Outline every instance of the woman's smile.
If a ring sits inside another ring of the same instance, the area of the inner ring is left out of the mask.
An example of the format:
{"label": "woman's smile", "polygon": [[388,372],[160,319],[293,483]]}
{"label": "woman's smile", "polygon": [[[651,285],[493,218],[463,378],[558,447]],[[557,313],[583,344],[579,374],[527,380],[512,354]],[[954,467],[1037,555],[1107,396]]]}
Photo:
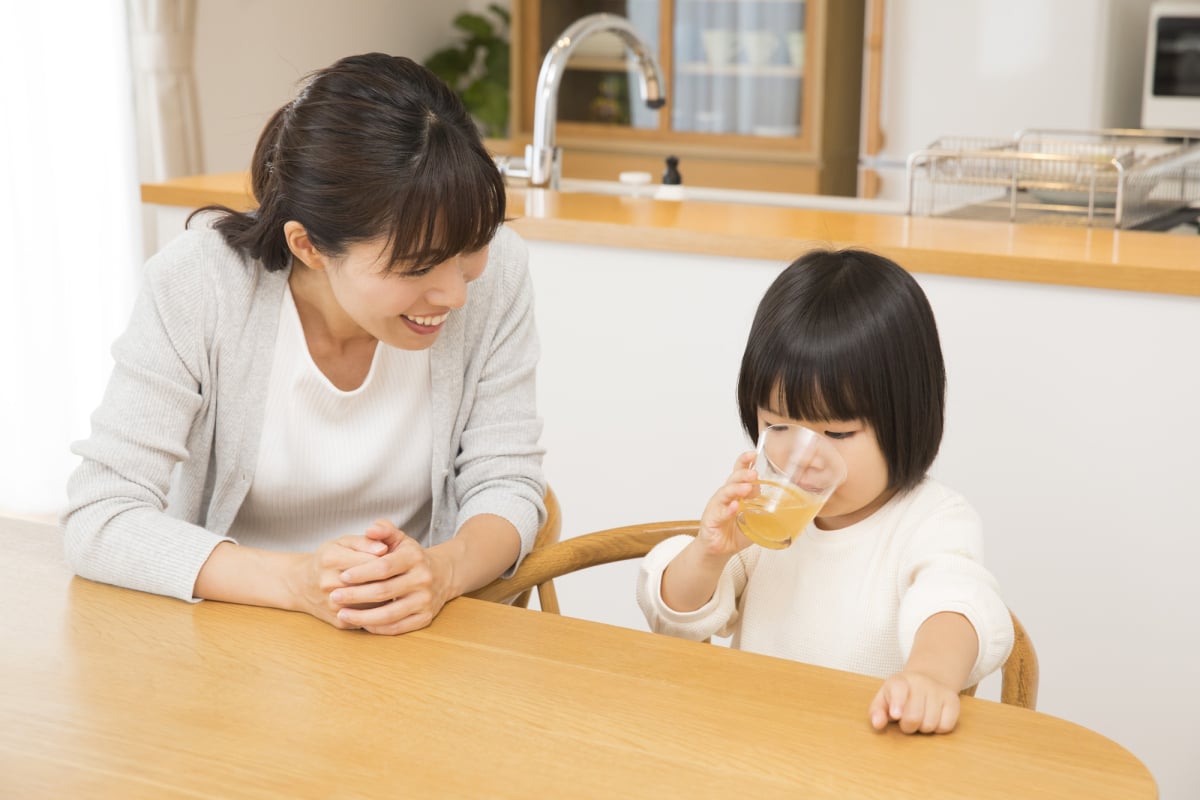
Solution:
{"label": "woman's smile", "polygon": [[425,335],[436,333],[447,319],[449,311],[438,315],[423,316],[402,314],[400,315],[408,327],[419,334]]}

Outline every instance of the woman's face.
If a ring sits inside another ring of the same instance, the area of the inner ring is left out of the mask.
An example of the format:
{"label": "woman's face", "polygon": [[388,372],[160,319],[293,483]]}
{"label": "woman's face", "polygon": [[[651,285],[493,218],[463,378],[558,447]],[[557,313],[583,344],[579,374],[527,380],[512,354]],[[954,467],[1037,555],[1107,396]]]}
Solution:
{"label": "woman's face", "polygon": [[838,421],[792,419],[769,409],[758,408],[759,433],[766,427],[777,424],[795,424],[814,430],[830,439],[846,463],[847,476],[845,481],[828,500],[815,521],[816,527],[826,530],[834,530],[846,527],[867,518],[891,498],[896,491],[888,489],[888,468],[873,428],[864,420]]}
{"label": "woman's face", "polygon": [[456,256],[431,268],[417,270],[389,269],[390,249],[385,239],[351,244],[342,257],[330,260],[326,273],[331,291],[346,315],[364,331],[380,341],[399,349],[420,350],[432,346],[450,313],[464,306],[467,298],[467,284],[483,274],[488,258],[488,248]]}

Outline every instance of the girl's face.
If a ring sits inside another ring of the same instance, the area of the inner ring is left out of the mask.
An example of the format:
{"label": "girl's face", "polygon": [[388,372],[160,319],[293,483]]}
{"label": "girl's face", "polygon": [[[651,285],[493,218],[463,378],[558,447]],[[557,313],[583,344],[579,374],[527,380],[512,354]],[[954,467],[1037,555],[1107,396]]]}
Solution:
{"label": "girl's face", "polygon": [[829,499],[815,521],[817,527],[824,530],[841,529],[865,519],[882,506],[895,494],[895,490],[888,488],[888,467],[872,427],[863,420],[839,421],[807,420],[788,418],[769,409],[758,408],[759,431],[774,424],[795,424],[814,430],[830,439],[846,463],[847,479]]}
{"label": "girl's face", "polygon": [[468,284],[482,274],[487,264],[488,248],[462,254],[432,267],[414,271],[388,271],[389,249],[385,240],[352,243],[341,258],[333,259],[325,271],[331,291],[344,313],[365,332],[388,345],[405,350],[423,350],[433,345],[450,312],[465,305]]}

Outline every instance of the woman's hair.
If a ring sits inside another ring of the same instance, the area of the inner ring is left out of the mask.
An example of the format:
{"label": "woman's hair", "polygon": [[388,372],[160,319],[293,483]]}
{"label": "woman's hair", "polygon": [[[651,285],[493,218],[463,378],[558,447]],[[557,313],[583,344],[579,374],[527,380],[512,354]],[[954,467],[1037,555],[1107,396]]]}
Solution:
{"label": "woman's hair", "polygon": [[758,308],[741,365],[738,386],[738,401],[743,427],[753,440],[758,436],[758,409],[765,408],[795,420],[865,420],[873,427],[888,467],[888,488],[909,489],[919,484],[936,456],[943,432],[946,376],[935,320],[926,296],[911,275],[893,261],[866,251],[850,249],[837,251],[815,250],[796,260],[781,273],[766,292]]}
{"label": "woman's hair", "polygon": [[303,225],[317,250],[332,257],[342,256],[349,244],[385,237],[390,244],[392,266],[428,267],[489,244],[505,216],[505,188],[500,173],[484,147],[477,128],[457,95],[428,70],[407,58],[373,53],[348,57],[310,75],[296,98],[273,114],[258,141],[250,168],[257,209],[243,214],[222,206],[205,207],[222,215],[212,224],[232,247],[273,271],[287,268],[291,258],[282,227],[291,219]]}

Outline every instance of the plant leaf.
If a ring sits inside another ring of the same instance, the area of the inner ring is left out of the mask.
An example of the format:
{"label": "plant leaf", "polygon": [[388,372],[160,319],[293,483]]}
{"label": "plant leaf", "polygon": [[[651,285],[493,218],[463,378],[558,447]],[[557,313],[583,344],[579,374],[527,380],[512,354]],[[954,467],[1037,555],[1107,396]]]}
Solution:
{"label": "plant leaf", "polygon": [[486,52],[484,64],[487,76],[507,90],[509,86],[510,66],[510,49],[509,44],[501,42],[490,48]]}
{"label": "plant leaf", "polygon": [[448,48],[436,52],[426,59],[423,65],[454,89],[473,64],[473,52],[469,54],[461,50]]}
{"label": "plant leaf", "polygon": [[488,9],[501,19],[506,27],[511,26],[511,15],[508,9],[494,3],[488,5]]}
{"label": "plant leaf", "polygon": [[465,32],[473,38],[490,39],[495,38],[495,32],[491,23],[485,17],[471,13],[465,12],[459,14],[454,21],[454,26]]}
{"label": "plant leaf", "polygon": [[462,99],[473,115],[485,127],[485,135],[494,136],[503,136],[507,134],[509,98],[506,88],[484,77],[469,85],[462,93]]}

